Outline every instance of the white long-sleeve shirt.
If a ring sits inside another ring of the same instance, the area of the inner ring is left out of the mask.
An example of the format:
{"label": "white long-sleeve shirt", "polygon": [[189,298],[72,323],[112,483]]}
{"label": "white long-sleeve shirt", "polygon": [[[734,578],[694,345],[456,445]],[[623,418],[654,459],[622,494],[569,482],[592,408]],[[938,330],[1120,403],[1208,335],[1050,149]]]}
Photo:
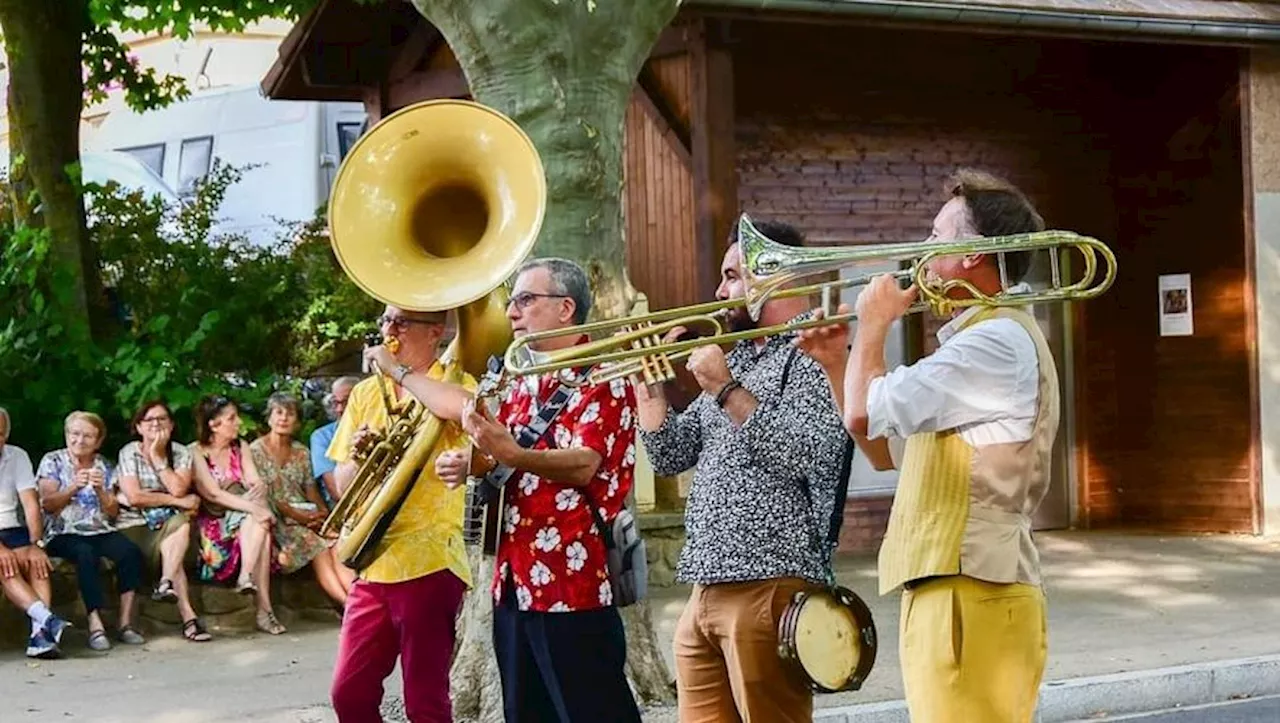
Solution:
{"label": "white long-sleeve shirt", "polygon": [[913,434],[956,429],[967,443],[974,446],[1030,440],[1038,407],[1038,360],[1034,340],[1016,320],[998,317],[960,330],[961,325],[980,310],[974,306],[944,325],[938,332],[939,350],[910,366],[902,366],[871,381],[868,393],[869,438],[887,437],[896,463],[901,454],[899,441]]}

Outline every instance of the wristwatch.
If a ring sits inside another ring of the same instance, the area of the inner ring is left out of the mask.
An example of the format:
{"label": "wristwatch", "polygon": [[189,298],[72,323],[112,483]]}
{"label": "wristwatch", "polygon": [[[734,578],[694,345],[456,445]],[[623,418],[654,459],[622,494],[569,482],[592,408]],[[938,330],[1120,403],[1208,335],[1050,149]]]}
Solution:
{"label": "wristwatch", "polygon": [[405,364],[401,364],[397,366],[392,375],[393,378],[398,385],[403,385],[403,381],[406,376],[413,371],[411,366]]}
{"label": "wristwatch", "polygon": [[43,538],[34,542],[35,546],[43,550],[46,548],[46,542]]}

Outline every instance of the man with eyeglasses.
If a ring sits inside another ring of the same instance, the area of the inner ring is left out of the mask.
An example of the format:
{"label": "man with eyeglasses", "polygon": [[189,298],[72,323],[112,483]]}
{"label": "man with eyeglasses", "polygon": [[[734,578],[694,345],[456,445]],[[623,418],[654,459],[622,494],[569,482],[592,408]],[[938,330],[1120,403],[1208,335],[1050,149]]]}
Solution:
{"label": "man with eyeglasses", "polygon": [[361,379],[356,376],[342,376],[334,381],[330,392],[324,396],[324,405],[327,413],[333,421],[315,430],[310,437],[310,445],[312,473],[326,504],[331,510],[340,497],[335,476],[336,464],[326,455],[338,426],[338,420],[342,417],[352,390]]}
{"label": "man with eyeglasses", "polygon": [[[401,658],[406,716],[415,723],[452,720],[448,673],[455,640],[455,618],[471,579],[461,534],[465,491],[445,486],[435,470],[434,460],[428,460],[351,591],[345,609],[331,692],[333,706],[341,723],[379,722],[383,682]],[[399,348],[394,356],[385,344],[369,348],[364,353],[390,381],[397,402],[404,401],[410,378],[415,395],[433,414],[446,422],[437,449],[464,449],[468,442],[459,421],[475,380],[464,373],[461,387],[442,383],[445,368],[436,357],[447,325],[445,312],[412,312],[388,306],[379,320],[383,337]],[[369,377],[353,387],[327,453],[334,462],[338,493],[343,494],[359,469],[351,451],[362,438],[374,431],[385,431],[389,423],[377,377]]]}
{"label": "man with eyeglasses", "polygon": [[[494,597],[494,644],[502,683],[506,721],[553,720],[569,723],[640,723],[639,712],[624,672],[627,642],[608,573],[605,543],[595,515],[608,527],[622,510],[633,483],[636,454],[634,392],[624,380],[562,389],[558,374],[524,377],[507,389],[495,414],[472,401],[463,415],[463,425],[475,444],[475,453],[447,452],[437,457],[436,468],[448,484],[461,485],[469,473],[482,477],[501,465],[509,469],[504,516],[491,591]],[[592,301],[586,273],[574,262],[555,258],[530,261],[518,271],[507,313],[515,336],[563,329],[585,322]],[[513,435],[533,423],[538,412],[554,408],[563,402],[542,435],[528,448],[520,446]],[[568,334],[531,344],[538,352],[567,348],[587,340],[584,334]]]}

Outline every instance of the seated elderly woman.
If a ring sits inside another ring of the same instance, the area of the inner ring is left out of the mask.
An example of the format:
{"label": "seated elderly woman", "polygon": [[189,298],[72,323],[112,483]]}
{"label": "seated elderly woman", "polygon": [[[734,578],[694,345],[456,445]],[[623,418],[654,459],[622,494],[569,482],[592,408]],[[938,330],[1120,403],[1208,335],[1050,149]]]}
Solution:
{"label": "seated elderly woman", "polygon": [[110,559],[115,565],[120,601],[118,640],[128,644],[142,644],[146,639],[132,626],[135,592],[141,581],[142,555],[138,546],[118,531],[112,523],[120,511],[115,492],[117,480],[111,465],[98,451],[106,435],[105,423],[94,413],[76,411],[67,416],[64,426],[67,447],[44,455],[36,472],[41,500],[45,511],[45,533],[48,537],[47,550],[50,555],[68,560],[76,566],[78,586],[88,614],[89,647],[98,651],[110,649],[110,645],[100,613],[104,600],[99,568],[100,558]]}
{"label": "seated elderly woman", "polygon": [[28,454],[21,448],[7,443],[10,432],[10,418],[7,410],[0,408],[0,589],[11,602],[26,613],[31,620],[31,631],[26,654],[34,658],[56,657],[63,632],[68,624],[50,611],[52,594],[50,577],[51,564],[43,548],[43,527],[33,467]]}
{"label": "seated elderly woman", "polygon": [[193,492],[192,480],[193,470],[192,455],[186,446],[170,441],[174,425],[171,410],[163,400],[154,400],[143,403],[130,423],[136,438],[119,450],[118,477],[121,494],[126,504],[117,521],[117,526],[140,543],[150,564],[159,570],[159,580],[152,595],[153,600],[176,603],[183,622],[183,636],[193,642],[209,641],[211,637],[191,604],[184,562],[191,536],[190,520],[200,508],[200,497]]}
{"label": "seated elderly woman", "polygon": [[340,605],[344,605],[355,575],[338,561],[334,549],[318,532],[327,516],[328,512],[311,471],[308,448],[293,438],[299,420],[299,403],[293,396],[282,393],[271,394],[267,402],[269,432],[249,445],[256,468],[267,486],[271,506],[277,517],[274,533],[275,544],[279,550],[279,562],[282,573],[293,573],[311,564],[322,588]]}
{"label": "seated elderly woman", "polygon": [[258,474],[247,445],[240,437],[241,420],[236,405],[226,397],[216,396],[201,400],[196,409],[197,442],[193,443],[196,488],[204,503],[196,518],[200,544],[199,557],[201,579],[228,582],[235,578],[238,592],[256,595],[258,609],[256,621],[258,629],[273,635],[283,634],[286,629],[275,616],[270,598],[270,574],[272,567],[272,528],[277,519],[268,507],[267,489]]}

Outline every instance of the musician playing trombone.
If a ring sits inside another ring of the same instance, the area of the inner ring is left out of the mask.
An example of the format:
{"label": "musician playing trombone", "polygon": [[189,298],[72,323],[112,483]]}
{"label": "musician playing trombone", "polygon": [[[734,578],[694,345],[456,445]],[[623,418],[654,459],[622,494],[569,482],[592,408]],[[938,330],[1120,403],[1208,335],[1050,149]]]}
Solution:
{"label": "musician playing trombone", "polygon": [[[625,674],[626,639],[608,569],[605,537],[599,523],[609,528],[622,510],[634,482],[635,452],[635,395],[624,379],[565,386],[557,373],[521,376],[507,390],[495,414],[481,402],[467,404],[462,425],[474,442],[475,454],[451,452],[438,456],[435,467],[449,484],[461,485],[469,473],[482,476],[494,473],[499,465],[507,470],[504,527],[499,538],[491,590],[494,602],[493,634],[507,723],[550,721],[561,723],[640,723],[640,713]],[[540,258],[525,262],[516,274],[507,311],[514,336],[551,332],[584,323],[590,310],[591,294],[587,275],[578,264],[568,259]],[[535,342],[537,352],[568,348],[588,340],[582,333],[570,332]],[[521,446],[515,434],[544,421],[543,432],[528,446]]]}
{"label": "musician playing trombone", "polygon": [[[812,692],[786,668],[778,652],[778,621],[793,593],[826,581],[831,570],[821,541],[833,509],[847,441],[820,367],[793,347],[795,332],[737,342],[727,353],[713,343],[696,348],[686,362],[702,391],[681,413],[671,409],[660,387],[635,382],[642,438],[657,473],[670,476],[696,466],[685,515],[687,540],[677,565],[677,580],[693,584],[692,594],[676,626],[674,644],[681,723],[715,723],[738,720],[784,722],[812,720]],[[742,305],[731,307],[726,323],[734,332],[809,318],[809,301],[801,297],[769,299],[755,322]],[[717,299],[742,299],[745,291],[739,244],[733,238],[722,261]],[[783,223],[760,223],[758,229],[773,240],[789,246],[803,246],[803,236]],[[668,335],[668,342],[681,333],[679,326]]]}
{"label": "musician playing trombone", "polygon": [[[1037,551],[1031,539],[1032,517],[1049,484],[1050,456],[1060,417],[1055,363],[1034,317],[1017,307],[973,306],[960,309],[938,333],[941,348],[913,365],[885,370],[885,341],[890,326],[914,304],[916,288],[900,289],[894,277],[874,278],[856,300],[857,328],[850,350],[846,324],[804,330],[798,345],[824,367],[848,430],[876,469],[900,469],[897,491],[879,557],[880,594],[902,589],[899,644],[906,699],[912,720],[935,722],[1025,723],[1032,719],[1046,658],[1046,610]],[[1020,190],[990,175],[962,169],[946,185],[950,197],[934,219],[931,240],[951,245],[968,238],[1010,235],[1043,230],[1042,219]],[[928,263],[929,278],[943,281],[961,278],[989,297],[1005,292],[997,256],[960,252]],[[1026,253],[1006,254],[1006,279],[1018,282],[1030,264]]]}
{"label": "musician playing trombone", "polygon": [[[384,681],[400,657],[406,715],[412,723],[452,721],[448,674],[455,641],[455,619],[465,591],[473,584],[462,538],[463,490],[446,487],[429,460],[377,547],[371,562],[361,570],[346,603],[331,691],[332,704],[341,723],[381,722],[380,706]],[[399,347],[394,355],[385,344],[367,348],[365,358],[374,362],[400,402],[410,392],[433,414],[446,422],[437,449],[465,449],[468,440],[459,423],[469,390],[475,390],[475,380],[464,372],[461,387],[441,382],[446,370],[436,357],[446,326],[445,312],[411,312],[388,305],[379,320],[383,337]],[[340,493],[351,483],[359,467],[352,456],[353,449],[370,430],[385,430],[389,421],[376,375],[354,386],[327,455],[336,462],[335,477]]]}

